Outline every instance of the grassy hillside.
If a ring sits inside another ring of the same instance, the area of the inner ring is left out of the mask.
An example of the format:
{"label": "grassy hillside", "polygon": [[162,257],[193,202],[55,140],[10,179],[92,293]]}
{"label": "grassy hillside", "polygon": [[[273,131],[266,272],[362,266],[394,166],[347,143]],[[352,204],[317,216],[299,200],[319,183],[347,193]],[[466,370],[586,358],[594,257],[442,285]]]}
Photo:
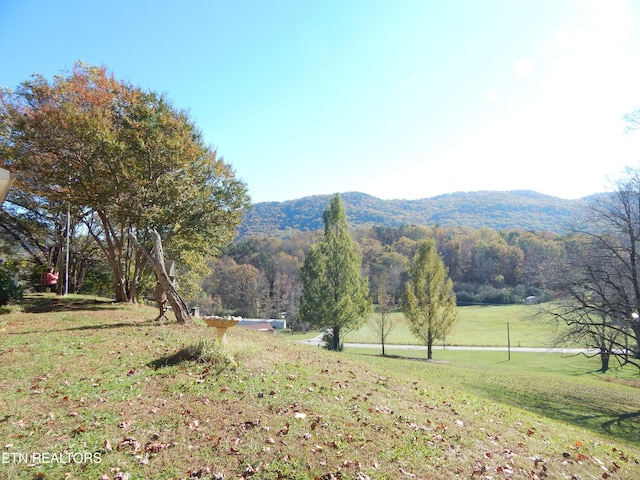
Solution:
{"label": "grassy hillside", "polygon": [[225,345],[213,341],[214,331],[203,325],[156,324],[154,308],[115,305],[97,300],[70,296],[56,301],[50,296],[35,296],[23,310],[0,316],[0,436],[4,439],[0,479],[172,479],[195,478],[218,479],[246,478],[259,479],[535,478],[639,478],[640,441],[638,437],[640,389],[598,380],[592,376],[527,368],[525,359],[518,365],[460,363],[451,352],[447,362],[426,362],[404,357],[384,358],[364,352],[333,353],[299,344],[289,336],[271,336],[237,327],[230,330]]}

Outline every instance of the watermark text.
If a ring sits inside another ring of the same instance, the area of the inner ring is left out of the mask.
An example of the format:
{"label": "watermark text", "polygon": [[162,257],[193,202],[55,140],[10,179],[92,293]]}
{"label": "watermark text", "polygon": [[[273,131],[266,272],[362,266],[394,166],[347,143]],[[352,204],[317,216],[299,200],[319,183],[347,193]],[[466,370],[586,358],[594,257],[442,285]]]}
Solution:
{"label": "watermark text", "polygon": [[47,464],[52,464],[56,463],[60,464],[83,463],[99,463],[102,461],[101,452],[29,452],[2,452],[0,455],[0,464],[26,464],[30,465]]}

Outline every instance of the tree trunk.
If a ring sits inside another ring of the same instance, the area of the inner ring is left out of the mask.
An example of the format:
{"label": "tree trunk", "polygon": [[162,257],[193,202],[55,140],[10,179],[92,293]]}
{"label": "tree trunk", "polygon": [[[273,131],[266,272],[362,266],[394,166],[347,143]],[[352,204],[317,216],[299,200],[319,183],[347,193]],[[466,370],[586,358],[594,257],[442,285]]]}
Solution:
{"label": "tree trunk", "polygon": [[96,229],[91,223],[85,222],[85,225],[88,229],[89,233],[103,251],[114,275],[114,294],[116,303],[127,302],[131,301],[129,294],[128,281],[125,267],[122,261],[124,255],[123,238],[117,236],[105,212],[100,210],[97,213],[103,229]]}
{"label": "tree trunk", "polygon": [[609,367],[610,357],[610,353],[607,351],[602,350],[600,354],[601,366],[600,372],[602,373],[606,373],[608,371]]}
{"label": "tree trunk", "polygon": [[129,301],[129,298],[126,287],[125,279],[121,278],[116,281],[114,286],[115,300],[116,303],[127,302]]}
{"label": "tree trunk", "polygon": [[631,323],[631,329],[632,329],[635,342],[634,348],[632,348],[633,354],[633,359],[640,359],[640,323],[636,320]]}
{"label": "tree trunk", "polygon": [[427,358],[428,360],[432,360],[432,357],[433,337],[430,331],[427,336]]}
{"label": "tree trunk", "polygon": [[332,338],[333,348],[334,351],[340,351],[340,328],[335,326],[334,325]]}
{"label": "tree trunk", "polygon": [[150,263],[162,288],[167,292],[167,299],[173,310],[175,316],[178,323],[185,323],[191,319],[191,314],[185,302],[180,296],[173,285],[166,271],[164,260],[164,256],[160,236],[158,232],[154,229],[152,239],[157,259],[152,256],[147,250],[142,247],[132,235],[130,237],[139,250],[143,253]]}

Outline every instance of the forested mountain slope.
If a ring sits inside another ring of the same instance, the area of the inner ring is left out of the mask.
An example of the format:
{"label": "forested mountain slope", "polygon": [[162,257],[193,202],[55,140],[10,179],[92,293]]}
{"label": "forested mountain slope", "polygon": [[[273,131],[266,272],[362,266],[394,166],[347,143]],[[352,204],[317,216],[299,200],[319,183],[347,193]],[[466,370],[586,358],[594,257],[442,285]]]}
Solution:
{"label": "forested mountain slope", "polygon": [[[532,231],[546,230],[558,233],[564,233],[583,200],[567,200],[545,195],[532,191],[481,191],[477,192],[460,192],[416,200],[384,200],[365,194],[356,192],[340,193],[345,206],[350,226],[377,225],[391,227],[407,225],[422,225],[463,226],[475,228],[487,227],[496,230],[519,228]],[[323,228],[322,213],[329,203],[331,195],[319,195],[281,202],[263,202],[255,204],[252,210],[246,213],[239,230],[239,237],[257,234],[276,234],[290,230],[312,231]]]}

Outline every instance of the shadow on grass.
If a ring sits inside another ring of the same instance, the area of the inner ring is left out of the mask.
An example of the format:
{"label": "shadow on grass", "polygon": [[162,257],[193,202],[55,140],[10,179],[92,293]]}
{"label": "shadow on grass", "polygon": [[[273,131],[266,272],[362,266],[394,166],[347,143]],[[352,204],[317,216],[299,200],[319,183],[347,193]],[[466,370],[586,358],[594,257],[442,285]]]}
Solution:
{"label": "shadow on grass", "polygon": [[429,359],[425,357],[416,357],[406,356],[395,354],[391,354],[385,353],[384,355],[380,353],[376,354],[372,353],[366,353],[349,351],[350,355],[359,356],[364,356],[381,358],[386,359],[399,360],[414,361],[428,363],[450,364],[452,362],[448,360],[433,359]]}
{"label": "shadow on grass", "polygon": [[[455,371],[451,371],[449,377],[452,385],[476,395],[494,402],[519,408],[556,421],[586,429],[611,438],[622,440],[634,445],[640,445],[640,406],[633,396],[637,390],[633,387],[627,387],[631,392],[622,390],[617,394],[605,387],[581,387],[579,383],[573,385],[570,380],[564,380],[560,377],[543,375],[531,377],[527,376],[518,377],[516,372],[509,371],[499,372],[477,371],[465,368],[463,375],[458,375]],[[350,352],[351,355],[357,355],[403,361],[446,363],[452,362],[387,354],[357,353]]]}
{"label": "shadow on grass", "polygon": [[640,429],[640,411],[619,411],[625,408],[613,398],[600,398],[604,393],[594,392],[592,397],[571,392],[571,386],[567,385],[567,392],[559,392],[552,389],[546,394],[539,390],[526,392],[503,385],[473,383],[472,387],[475,392],[489,399],[524,409],[548,418],[570,424],[604,435],[625,441],[632,444],[640,445],[640,439],[637,434]]}
{"label": "shadow on grass", "polygon": [[223,351],[217,341],[212,341],[204,340],[194,344],[185,346],[172,354],[161,357],[148,363],[147,366],[156,370],[162,368],[175,366],[184,363],[199,363],[211,368],[218,374],[229,369],[235,369],[236,365],[234,358]]}
{"label": "shadow on grass", "polygon": [[[25,297],[21,310],[25,313],[30,313],[34,314],[68,312],[89,311],[93,312],[100,311],[116,311],[122,306],[108,299],[76,297],[72,295],[68,297],[59,296],[55,296],[48,294],[38,294]],[[124,328],[131,327],[138,327],[161,326],[167,324],[163,321],[150,319],[145,321],[139,321],[95,324],[84,325],[61,328],[30,330],[24,330],[17,332],[9,332],[9,335],[27,335],[37,333],[42,333],[83,331]]]}
{"label": "shadow on grass", "polygon": [[104,300],[89,298],[69,298],[61,296],[33,296],[25,298],[23,305],[23,311],[26,313],[47,313],[74,310],[88,310],[90,311],[103,310],[111,308],[116,308],[116,304],[110,300]]}
{"label": "shadow on grass", "polygon": [[161,357],[148,363],[147,366],[156,369],[173,366],[187,362],[197,362],[200,357],[200,352],[193,346],[186,346],[172,354]]}
{"label": "shadow on grass", "polygon": [[611,435],[619,435],[619,432],[623,432],[624,437],[630,437],[635,439],[635,443],[640,444],[637,433],[640,425],[640,411],[631,413],[617,415],[616,417],[603,423],[602,425],[605,431],[610,432]]}
{"label": "shadow on grass", "polygon": [[36,333],[45,333],[68,332],[80,332],[86,330],[106,330],[118,328],[137,327],[146,327],[161,326],[163,325],[152,320],[148,320],[144,322],[121,323],[123,322],[115,323],[102,323],[98,325],[83,325],[80,327],[58,328],[49,328],[45,330],[23,330],[19,332],[9,332],[8,335],[30,335]]}
{"label": "shadow on grass", "polygon": [[9,332],[8,335],[26,335],[48,333],[81,331],[100,330],[115,329],[131,327],[142,327],[163,326],[166,324],[153,320],[148,320],[141,322],[129,322],[127,323],[123,322],[103,324],[85,325],[59,329],[48,329],[44,330],[40,329],[36,330],[24,330],[17,332]]}

